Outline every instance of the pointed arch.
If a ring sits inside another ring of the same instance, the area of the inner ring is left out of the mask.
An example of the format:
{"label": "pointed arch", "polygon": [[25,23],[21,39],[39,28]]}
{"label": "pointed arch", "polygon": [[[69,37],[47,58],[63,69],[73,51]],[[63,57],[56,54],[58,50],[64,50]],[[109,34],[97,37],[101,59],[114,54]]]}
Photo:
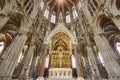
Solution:
{"label": "pointed arch", "polygon": [[62,32],[69,36],[72,42],[72,44],[77,44],[77,39],[75,35],[73,34],[71,33],[73,32],[71,32],[64,26],[65,25],[61,23],[57,25],[54,30],[51,31],[50,34],[48,34],[46,35],[44,40],[44,44],[49,44],[50,42],[50,40],[52,37],[53,36],[57,33],[60,32]]}

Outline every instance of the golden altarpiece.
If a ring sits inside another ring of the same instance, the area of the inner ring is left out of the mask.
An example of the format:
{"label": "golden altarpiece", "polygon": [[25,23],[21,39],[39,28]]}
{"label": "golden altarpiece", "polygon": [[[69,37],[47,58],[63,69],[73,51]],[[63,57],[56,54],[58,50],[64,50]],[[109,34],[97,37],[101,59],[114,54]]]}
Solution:
{"label": "golden altarpiece", "polygon": [[50,54],[50,68],[71,68],[71,42],[69,37],[65,34],[61,32],[60,32],[56,34],[52,37],[51,41]]}
{"label": "golden altarpiece", "polygon": [[60,32],[56,33],[51,39],[50,48],[49,56],[50,54],[49,69],[49,78],[50,80],[55,79],[57,80],[59,76],[59,80],[61,77],[61,79],[63,78],[67,79],[66,78],[70,80],[72,79],[72,69],[71,58],[72,52],[71,45],[71,41],[70,37],[66,35],[66,34],[62,32]]}

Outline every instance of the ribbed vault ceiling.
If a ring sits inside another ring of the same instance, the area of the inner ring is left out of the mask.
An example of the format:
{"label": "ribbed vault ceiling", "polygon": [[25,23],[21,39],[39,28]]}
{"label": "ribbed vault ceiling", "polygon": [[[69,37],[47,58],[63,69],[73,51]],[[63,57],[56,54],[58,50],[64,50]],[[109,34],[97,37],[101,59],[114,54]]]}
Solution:
{"label": "ribbed vault ceiling", "polygon": [[78,0],[46,0],[46,4],[45,2],[46,6],[49,6],[50,10],[50,12],[55,11],[56,15],[58,15],[61,11],[63,15],[65,15],[67,11],[72,12],[72,7],[74,6],[75,8],[77,1]]}

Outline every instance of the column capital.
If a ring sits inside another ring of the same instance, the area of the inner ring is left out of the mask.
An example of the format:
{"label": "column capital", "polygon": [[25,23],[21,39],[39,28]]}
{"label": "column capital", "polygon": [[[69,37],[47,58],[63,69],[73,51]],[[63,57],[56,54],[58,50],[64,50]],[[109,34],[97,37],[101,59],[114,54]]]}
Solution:
{"label": "column capital", "polygon": [[30,47],[35,47],[34,42],[31,42],[30,45]]}
{"label": "column capital", "polygon": [[43,44],[43,48],[48,49],[49,47],[47,44]]}
{"label": "column capital", "polygon": [[28,35],[29,30],[28,32],[28,30],[20,29],[17,33],[21,35]]}
{"label": "column capital", "polygon": [[77,44],[73,44],[73,48],[77,48],[79,46]]}

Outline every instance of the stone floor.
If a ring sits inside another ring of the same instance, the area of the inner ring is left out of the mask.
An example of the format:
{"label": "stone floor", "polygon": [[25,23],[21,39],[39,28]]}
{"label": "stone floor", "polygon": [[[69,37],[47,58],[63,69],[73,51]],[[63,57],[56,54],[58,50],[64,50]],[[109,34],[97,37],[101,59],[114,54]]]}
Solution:
{"label": "stone floor", "polygon": [[52,79],[54,78],[50,78],[46,80],[75,80],[72,78],[56,78]]}

